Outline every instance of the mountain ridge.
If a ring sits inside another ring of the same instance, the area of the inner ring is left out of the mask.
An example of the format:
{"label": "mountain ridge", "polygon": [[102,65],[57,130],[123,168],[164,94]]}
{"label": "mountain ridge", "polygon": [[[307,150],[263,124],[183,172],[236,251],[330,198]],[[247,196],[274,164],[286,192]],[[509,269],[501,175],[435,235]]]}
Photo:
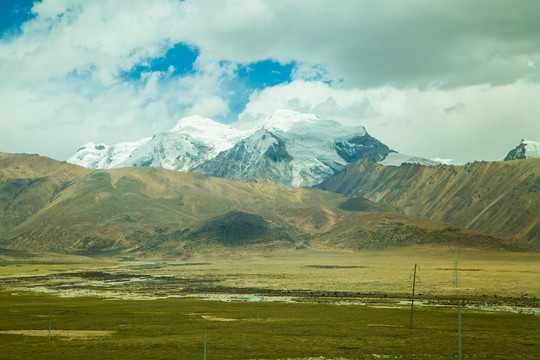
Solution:
{"label": "mountain ridge", "polygon": [[341,172],[335,174],[316,187],[318,188],[339,193],[348,196],[360,196],[376,202],[385,203],[400,209],[404,214],[422,217],[472,229],[505,238],[540,246],[540,158],[502,162],[480,162],[470,163],[463,166],[450,166],[442,165],[431,167],[416,165],[402,165],[398,167],[387,167],[364,160],[356,162]]}
{"label": "mountain ridge", "polygon": [[[369,248],[422,244],[452,243],[467,246],[497,249],[518,250],[522,248],[499,238],[446,224],[395,213],[392,208],[361,200],[348,204],[349,200],[341,195],[312,188],[290,188],[269,184],[247,183],[196,174],[147,167],[93,170],[33,155],[0,154],[0,247],[15,250],[94,254],[114,251],[144,257],[189,257],[197,253],[213,253],[243,251],[258,253],[275,249],[293,249],[300,247],[353,251]],[[230,240],[241,237],[246,228],[258,236],[253,243],[245,242],[236,247]],[[12,191],[14,184],[20,184],[17,192]]]}

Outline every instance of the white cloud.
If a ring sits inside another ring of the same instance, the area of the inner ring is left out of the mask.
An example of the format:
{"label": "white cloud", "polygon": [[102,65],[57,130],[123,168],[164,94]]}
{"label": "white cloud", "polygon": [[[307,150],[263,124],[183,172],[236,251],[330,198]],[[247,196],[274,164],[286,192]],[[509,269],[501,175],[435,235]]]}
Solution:
{"label": "white cloud", "polygon": [[229,108],[226,102],[221,98],[217,96],[213,96],[208,98],[204,98],[194,104],[187,112],[192,115],[199,115],[211,118],[225,114],[229,112]]}
{"label": "white cloud", "polygon": [[217,95],[220,82],[227,78],[227,70],[217,70],[213,72],[204,71],[184,76],[171,76],[170,72],[150,72],[142,75],[142,80],[135,82],[104,84],[96,80],[82,79],[73,79],[51,80],[40,85],[16,89],[0,87],[0,117],[7,120],[0,121],[0,137],[1,151],[38,153],[66,160],[80,145],[90,141],[112,143],[123,141],[131,141],[170,129],[183,115],[196,113],[210,117],[225,114],[229,111],[227,103]]}
{"label": "white cloud", "polygon": [[291,74],[291,79],[294,80],[314,81],[333,82],[341,80],[335,77],[328,69],[327,65],[323,64],[318,64],[303,62],[298,62]]}
{"label": "white cloud", "polygon": [[148,63],[153,59],[164,55],[168,49],[184,38],[185,26],[190,7],[175,0],[144,1],[136,0],[127,2],[122,0],[81,2],[72,0],[48,0],[34,4],[35,18],[23,24],[21,33],[0,40],[0,136],[1,151],[20,152],[33,152],[64,159],[72,155],[79,145],[89,141],[113,142],[134,140],[172,127],[181,116],[191,111],[200,110],[211,116],[226,112],[228,107],[218,96],[220,83],[233,73],[234,66],[210,62],[197,61],[197,72],[178,76],[173,75],[174,68],[164,72],[154,71],[141,74],[141,81],[127,80],[121,74],[136,65]]}
{"label": "white cloud", "polygon": [[[45,0],[34,5],[35,18],[22,25],[21,33],[13,33],[0,40],[0,151],[36,152],[65,160],[81,144],[89,141],[114,142],[135,140],[172,127],[180,116],[193,113],[214,117],[227,117],[229,92],[239,65],[267,59],[298,64],[292,74],[292,83],[255,91],[240,118],[240,124],[253,123],[278,108],[288,108],[342,121],[364,124],[371,134],[400,151],[416,155],[460,159],[497,159],[524,136],[540,141],[538,92],[540,51],[538,17],[540,2],[525,0],[519,3],[457,0],[434,4],[426,0],[372,0],[335,4],[322,0],[303,1],[177,0],[93,0]],[[144,73],[140,81],[127,81],[120,75],[134,66],[148,64],[180,41],[198,48],[200,54],[191,73],[178,76],[171,71]]]}
{"label": "white cloud", "polygon": [[181,41],[184,28],[185,11],[177,1],[165,0],[149,2],[140,0],[129,1],[115,0],[110,1],[98,0],[83,3],[72,0],[49,0],[35,3],[32,10],[36,17],[22,25],[22,35],[14,38],[3,39],[0,54],[2,61],[2,73],[9,74],[10,84],[28,81],[45,81],[51,79],[60,79],[70,74],[93,77],[104,83],[114,82],[119,72],[129,70],[132,66],[162,55],[175,43]]}
{"label": "white cloud", "polygon": [[422,0],[399,1],[395,0],[375,0],[342,2],[338,5],[323,0],[301,1],[258,1],[240,2],[236,0],[186,0],[197,10],[189,18],[190,33],[186,37],[201,48],[201,56],[210,59],[224,59],[245,63],[271,57],[285,63],[293,59],[302,63],[325,64],[333,76],[343,79],[343,84],[348,87],[369,88],[389,85],[428,88],[434,85],[448,87],[463,86],[487,83],[494,84],[512,83],[520,79],[540,81],[540,73],[522,65],[524,57],[535,58],[540,55],[538,17],[540,2],[533,0],[523,0],[518,7],[513,2],[484,0],[470,1],[464,0],[433,2]]}

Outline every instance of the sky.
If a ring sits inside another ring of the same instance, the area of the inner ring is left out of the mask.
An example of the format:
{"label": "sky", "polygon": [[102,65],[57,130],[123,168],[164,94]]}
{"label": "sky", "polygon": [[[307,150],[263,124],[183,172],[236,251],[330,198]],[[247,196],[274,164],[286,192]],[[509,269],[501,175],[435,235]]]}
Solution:
{"label": "sky", "polygon": [[524,138],[540,142],[540,0],[462,0],[365,0],[361,1],[295,0],[89,0],[0,0],[0,152],[35,153],[64,161],[86,142],[111,144],[136,140],[171,129],[182,117],[195,114],[240,127],[252,127],[278,108],[309,113],[349,125],[364,125],[368,133],[399,152],[429,158],[453,159],[456,163],[480,160],[500,160]]}

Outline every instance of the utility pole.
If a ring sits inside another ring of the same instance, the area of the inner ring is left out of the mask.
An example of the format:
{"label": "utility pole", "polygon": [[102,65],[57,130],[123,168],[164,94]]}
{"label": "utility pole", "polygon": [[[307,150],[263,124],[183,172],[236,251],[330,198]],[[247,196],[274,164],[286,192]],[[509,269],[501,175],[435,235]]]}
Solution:
{"label": "utility pole", "polygon": [[415,291],[416,277],[416,273],[417,265],[415,262],[414,269],[413,282],[412,297],[411,304],[410,323],[410,329],[414,328],[413,327],[413,318],[414,300]]}
{"label": "utility pole", "polygon": [[458,303],[458,360],[461,360],[462,356],[461,358],[461,300],[459,300]]}
{"label": "utility pole", "polygon": [[[461,247],[458,247],[457,250],[450,248],[453,256],[454,266],[454,279],[455,287],[458,288],[460,284],[459,281],[459,259]],[[457,352],[457,356],[458,360],[461,360],[462,356],[461,352],[461,300],[458,300],[458,337]]]}
{"label": "utility pole", "polygon": [[452,253],[454,264],[454,284],[457,289],[460,286],[458,273],[459,269],[459,259],[460,255],[461,247],[456,248],[458,249],[450,248]]}
{"label": "utility pole", "polygon": [[49,314],[49,321],[48,338],[48,342],[52,341],[51,340],[51,336],[52,320],[52,314]]}
{"label": "utility pole", "polygon": [[205,327],[204,344],[204,358],[202,359],[206,360],[206,353],[207,349],[206,351],[207,341],[207,328]]}

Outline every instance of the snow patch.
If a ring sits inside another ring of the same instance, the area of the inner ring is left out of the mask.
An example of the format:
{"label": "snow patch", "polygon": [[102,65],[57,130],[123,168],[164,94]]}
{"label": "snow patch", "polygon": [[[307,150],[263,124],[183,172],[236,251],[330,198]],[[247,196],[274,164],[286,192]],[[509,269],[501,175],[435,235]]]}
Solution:
{"label": "snow patch", "polygon": [[420,157],[412,156],[395,152],[391,152],[384,160],[379,162],[379,164],[387,166],[399,166],[403,164],[412,164],[430,166],[435,166],[443,163],[440,161],[432,160]]}
{"label": "snow patch", "polygon": [[538,142],[533,141],[529,140],[525,140],[521,143],[525,145],[525,157],[528,158],[536,158],[540,157],[540,143]]}

